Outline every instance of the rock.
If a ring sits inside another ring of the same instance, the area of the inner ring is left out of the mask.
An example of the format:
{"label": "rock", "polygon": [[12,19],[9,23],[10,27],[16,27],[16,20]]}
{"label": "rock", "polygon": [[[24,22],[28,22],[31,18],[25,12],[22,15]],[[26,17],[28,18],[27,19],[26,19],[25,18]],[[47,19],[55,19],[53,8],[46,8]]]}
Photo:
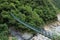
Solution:
{"label": "rock", "polygon": [[52,40],[40,34],[37,34],[37,36],[35,36],[30,40]]}
{"label": "rock", "polygon": [[58,26],[60,26],[60,22],[58,22],[60,21],[56,22]]}
{"label": "rock", "polygon": [[28,39],[32,37],[34,35],[30,33],[28,33],[27,32],[23,34],[22,37],[27,40]]}
{"label": "rock", "polygon": [[12,28],[9,28],[9,31],[11,35],[15,37],[19,40],[24,40],[24,39],[21,34],[21,33],[17,31]]}
{"label": "rock", "polygon": [[57,16],[58,20],[59,22],[60,20],[60,12]]}
{"label": "rock", "polygon": [[12,40],[12,36],[9,36],[9,40]]}
{"label": "rock", "polygon": [[54,29],[55,32],[60,33],[60,26],[56,27]]}

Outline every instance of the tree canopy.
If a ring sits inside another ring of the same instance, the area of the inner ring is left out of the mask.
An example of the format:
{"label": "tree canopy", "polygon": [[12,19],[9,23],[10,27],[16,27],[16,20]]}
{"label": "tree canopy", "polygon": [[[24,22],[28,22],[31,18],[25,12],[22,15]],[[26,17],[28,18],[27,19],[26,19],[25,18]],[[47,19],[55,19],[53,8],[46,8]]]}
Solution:
{"label": "tree canopy", "polygon": [[[48,0],[0,0],[0,24],[4,25],[3,24],[5,23],[8,27],[12,27],[13,25],[16,29],[20,29],[20,31],[26,31],[24,30],[29,31],[31,30],[29,29],[24,27],[24,25],[20,24],[9,15],[9,13],[13,13],[15,16],[19,18],[23,21],[33,26],[38,27],[42,26],[48,22],[55,20],[57,20],[56,14],[56,10],[54,8],[50,3]],[[0,27],[1,27],[1,26],[0,25]],[[3,29],[2,28],[2,30],[3,30]]]}

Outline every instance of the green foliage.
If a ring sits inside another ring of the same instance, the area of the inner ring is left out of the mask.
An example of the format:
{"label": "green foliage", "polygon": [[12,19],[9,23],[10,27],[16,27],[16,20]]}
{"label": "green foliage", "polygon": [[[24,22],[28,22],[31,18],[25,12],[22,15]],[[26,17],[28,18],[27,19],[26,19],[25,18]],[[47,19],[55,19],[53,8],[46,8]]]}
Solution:
{"label": "green foliage", "polygon": [[[5,23],[9,26],[15,26],[15,28],[25,29],[27,28],[23,27],[25,26],[20,24],[10,16],[9,13],[14,13],[15,17],[16,16],[21,20],[33,26],[38,27],[42,26],[43,25],[48,22],[56,19],[56,12],[50,3],[46,0],[1,0],[0,3],[0,7],[1,19],[0,23]],[[30,31],[29,28],[28,30]]]}
{"label": "green foliage", "polygon": [[[27,30],[28,32],[33,31],[29,29],[24,27],[24,25],[20,24],[15,20],[13,20],[15,19],[11,17],[9,13],[12,13],[21,20],[31,25],[36,27],[40,27],[41,25],[41,27],[48,22],[55,20],[56,20],[57,16],[56,18],[56,12],[54,8],[52,6],[48,1],[49,0],[0,0],[0,40],[8,40],[8,34],[7,36],[8,32],[8,27],[10,27],[14,26],[17,30],[24,31],[26,32]],[[8,25],[8,26],[7,27],[7,25]]]}
{"label": "green foliage", "polygon": [[60,9],[60,0],[52,0],[52,1],[56,7]]}
{"label": "green foliage", "polygon": [[6,24],[0,24],[0,40],[8,40],[8,28]]}
{"label": "green foliage", "polygon": [[17,38],[16,37],[12,37],[12,40],[17,40]]}
{"label": "green foliage", "polygon": [[55,35],[57,34],[53,35],[53,39],[51,40],[60,40],[60,35]]}

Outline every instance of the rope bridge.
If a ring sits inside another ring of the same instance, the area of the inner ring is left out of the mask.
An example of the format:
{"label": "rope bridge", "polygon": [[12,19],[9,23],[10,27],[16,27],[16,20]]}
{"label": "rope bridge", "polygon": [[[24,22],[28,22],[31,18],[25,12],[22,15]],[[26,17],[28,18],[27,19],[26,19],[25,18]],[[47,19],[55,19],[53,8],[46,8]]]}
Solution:
{"label": "rope bridge", "polygon": [[41,34],[45,36],[46,37],[50,38],[51,40],[53,37],[53,33],[49,32],[45,30],[43,29],[45,28],[40,28],[34,27],[24,22],[18,18],[12,13],[9,14],[17,21],[22,24],[28,28],[29,28],[35,31],[36,32]]}

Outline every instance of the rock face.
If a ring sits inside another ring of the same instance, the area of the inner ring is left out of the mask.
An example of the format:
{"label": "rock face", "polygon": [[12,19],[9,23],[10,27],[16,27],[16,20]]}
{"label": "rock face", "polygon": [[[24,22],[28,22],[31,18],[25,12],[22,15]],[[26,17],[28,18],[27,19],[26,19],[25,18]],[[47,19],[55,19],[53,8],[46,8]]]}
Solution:
{"label": "rock face", "polygon": [[33,37],[33,34],[29,33],[25,32],[27,33],[25,33],[21,36],[26,40],[31,39],[29,38]]}
{"label": "rock face", "polygon": [[[52,32],[58,35],[60,35],[60,14],[58,14],[57,17],[58,17],[58,21],[52,23],[43,27],[45,27],[45,30]],[[40,34],[37,34],[37,36],[35,36],[30,40],[52,40]]]}
{"label": "rock face", "polygon": [[40,34],[38,34],[31,39],[32,40],[52,40]]}
{"label": "rock face", "polygon": [[[45,26],[45,30],[48,31],[52,32],[54,34],[60,35],[60,22],[58,21],[55,22]],[[35,36],[30,40],[52,40],[40,34],[37,34],[37,36]]]}

